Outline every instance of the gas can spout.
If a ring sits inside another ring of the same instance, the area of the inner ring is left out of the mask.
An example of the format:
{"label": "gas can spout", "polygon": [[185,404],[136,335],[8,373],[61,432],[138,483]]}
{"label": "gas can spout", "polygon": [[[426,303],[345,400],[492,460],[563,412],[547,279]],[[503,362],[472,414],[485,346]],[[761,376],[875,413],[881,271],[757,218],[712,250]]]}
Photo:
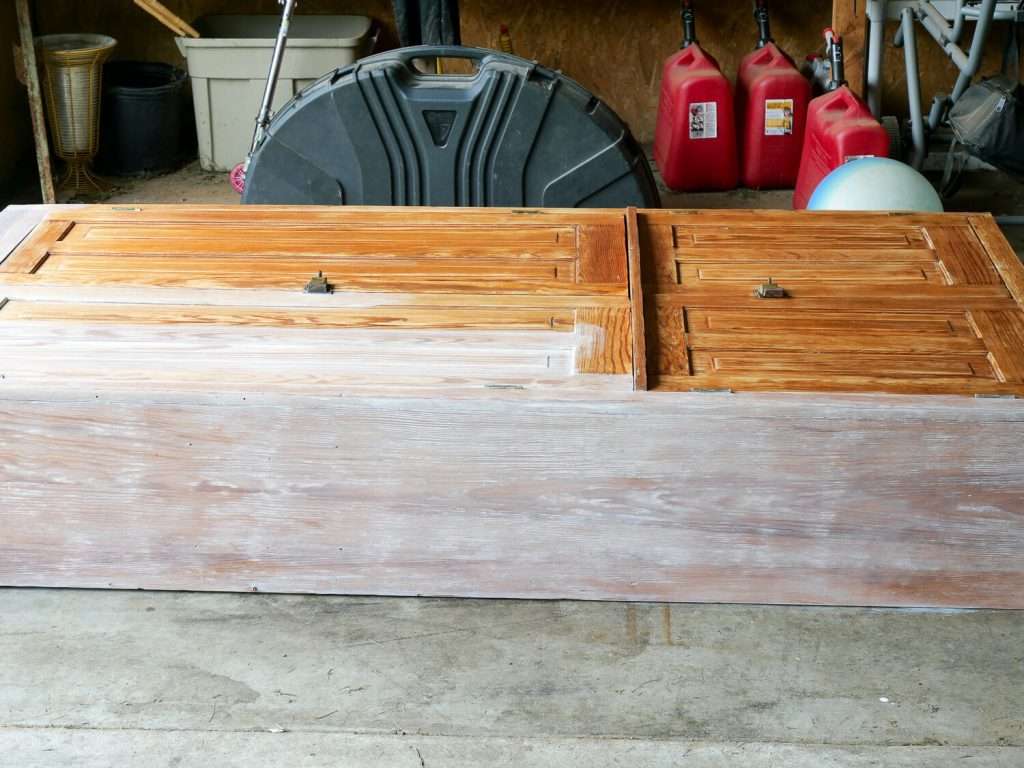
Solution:
{"label": "gas can spout", "polygon": [[757,0],[755,6],[754,15],[759,31],[759,38],[757,44],[758,49],[762,48],[769,43],[774,41],[771,35],[770,28],[770,23],[768,11],[764,0]]}
{"label": "gas can spout", "polygon": [[831,37],[831,44],[829,50],[832,71],[830,80],[827,87],[827,91],[833,91],[848,83],[845,78],[843,51],[842,39],[838,36]]}
{"label": "gas can spout", "polygon": [[692,4],[692,0],[682,0],[681,16],[684,34],[680,48],[684,49],[698,42],[696,35],[695,18],[696,14]]}

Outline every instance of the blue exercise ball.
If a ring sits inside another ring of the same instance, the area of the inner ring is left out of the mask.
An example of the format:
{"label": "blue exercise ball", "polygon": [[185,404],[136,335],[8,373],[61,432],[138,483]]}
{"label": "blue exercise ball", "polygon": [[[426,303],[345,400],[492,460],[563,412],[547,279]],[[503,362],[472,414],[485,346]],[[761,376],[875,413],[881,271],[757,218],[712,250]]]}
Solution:
{"label": "blue exercise ball", "polygon": [[819,183],[808,204],[808,210],[831,211],[901,211],[940,212],[944,210],[940,197],[931,184],[923,175],[906,164],[889,158],[877,157],[864,157],[848,162],[833,171]]}

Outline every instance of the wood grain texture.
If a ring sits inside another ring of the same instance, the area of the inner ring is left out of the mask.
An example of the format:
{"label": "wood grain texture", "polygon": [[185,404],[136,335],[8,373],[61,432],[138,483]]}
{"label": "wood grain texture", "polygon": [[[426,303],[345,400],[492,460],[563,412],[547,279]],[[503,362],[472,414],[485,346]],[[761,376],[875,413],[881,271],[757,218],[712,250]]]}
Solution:
{"label": "wood grain texture", "polygon": [[1001,231],[991,215],[972,215],[967,220],[988,254],[1010,293],[1020,305],[1024,307],[1024,265]]}
{"label": "wood grain texture", "polygon": [[[740,214],[736,212],[643,211],[640,224],[652,249],[645,257],[649,297],[662,339],[649,365],[657,374],[660,389],[874,391],[910,394],[1023,394],[1017,374],[1024,362],[1024,347],[1018,343],[1024,312],[1002,273],[1017,281],[1019,265],[1000,269],[996,260],[1008,261],[1005,252],[995,257],[1003,237],[987,229],[988,244],[968,216],[860,214],[797,215],[778,212]],[[770,281],[782,287],[785,297],[768,300],[756,297],[757,287]]]}
{"label": "wood grain texture", "polygon": [[140,304],[52,302],[15,300],[0,315],[0,323],[12,320],[80,321],[92,323],[162,325],[222,325],[252,327],[361,328],[429,328],[455,330],[468,329],[573,330],[575,323],[572,310],[535,308],[394,306],[378,308],[337,308],[299,309],[180,305],[169,304],[154,306]]}
{"label": "wood grain texture", "polygon": [[312,275],[322,272],[337,289],[394,291],[433,288],[441,291],[534,293],[573,292],[583,283],[588,293],[626,294],[625,238],[622,217],[609,212],[600,217],[601,225],[533,224],[551,218],[527,213],[454,218],[448,212],[398,220],[393,216],[368,217],[363,209],[338,209],[330,215],[304,209],[236,208],[228,215],[220,208],[147,207],[85,210],[70,218],[53,217],[10,257],[2,269],[8,272],[38,275],[40,282],[70,285],[151,285],[164,287],[301,289]]}
{"label": "wood grain texture", "polygon": [[[34,330],[46,336],[49,353],[6,364],[7,375],[22,385],[55,377],[121,386],[134,384],[199,390],[248,377],[272,387],[371,387],[375,369],[386,386],[537,386],[543,384],[607,387],[603,377],[569,383],[570,377],[633,375],[625,220],[621,211],[572,212],[426,209],[413,216],[395,209],[146,205],[56,209],[3,263],[2,294],[16,301],[0,319],[20,323],[10,345],[31,344]],[[314,297],[303,293],[306,283],[321,273],[335,292]],[[286,334],[287,342],[268,344],[274,328],[317,330],[316,334]],[[263,291],[263,307],[229,298]],[[81,298],[91,288],[100,304]],[[574,330],[566,337],[543,332]],[[34,295],[19,294],[18,288],[36,289]],[[162,356],[175,362],[162,368]]]}
{"label": "wood grain texture", "polygon": [[65,208],[78,208],[79,206],[30,205],[12,205],[0,210],[0,266],[4,262],[9,254],[19,246],[22,242],[48,214],[56,212]]}
{"label": "wood grain texture", "polygon": [[864,96],[866,87],[867,7],[867,0],[832,0],[832,28],[842,39],[846,73],[850,88],[859,95]]}
{"label": "wood grain texture", "polygon": [[998,378],[1003,381],[1018,383],[1024,382],[1024,358],[1021,353],[1024,348],[1024,313],[1013,311],[1008,312],[971,312],[971,320],[980,336],[985,339],[988,352]]}
{"label": "wood grain texture", "polygon": [[828,399],[799,396],[677,394],[669,397],[641,393],[631,402],[541,403],[436,399],[286,399],[273,405],[221,407],[122,401],[0,402],[0,474],[7,534],[0,542],[0,583],[13,585],[699,601],[1023,607],[1024,537],[1024,413],[1011,402],[938,400],[923,406],[901,398]]}
{"label": "wood grain texture", "polygon": [[637,210],[631,206],[626,212],[627,258],[629,278],[630,312],[634,391],[645,391],[648,387],[648,383],[645,322],[645,310],[643,296],[643,286]]}
{"label": "wood grain texture", "polygon": [[935,225],[926,228],[927,235],[951,284],[991,285],[1002,285],[1003,281],[990,256],[970,225],[950,226]]}
{"label": "wood grain texture", "polygon": [[73,224],[59,220],[48,220],[38,225],[15,249],[0,265],[0,272],[21,273],[33,273],[45,259],[53,245],[57,242],[72,228]]}
{"label": "wood grain texture", "polygon": [[575,321],[576,334],[582,339],[576,348],[575,371],[581,374],[633,374],[633,353],[630,320],[630,308],[611,309],[584,308],[577,311]]}
{"label": "wood grain texture", "polygon": [[[1017,401],[962,396],[1024,394],[1024,275],[989,218],[956,216],[645,211],[438,210],[102,206],[54,211],[5,259],[0,277],[0,497],[0,585],[49,586],[836,604],[1023,607],[1024,412]],[[302,279],[325,263],[336,293],[303,294]],[[756,299],[753,289],[771,277],[786,288],[785,299]]]}

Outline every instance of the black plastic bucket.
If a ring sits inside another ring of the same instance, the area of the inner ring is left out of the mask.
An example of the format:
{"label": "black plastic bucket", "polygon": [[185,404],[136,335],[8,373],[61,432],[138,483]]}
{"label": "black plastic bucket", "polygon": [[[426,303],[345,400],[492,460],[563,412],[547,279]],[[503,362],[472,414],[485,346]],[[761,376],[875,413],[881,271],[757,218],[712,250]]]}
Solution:
{"label": "black plastic bucket", "polygon": [[191,101],[186,94],[187,75],[184,71],[166,63],[129,61],[114,61],[106,64],[103,73],[103,101],[100,130],[100,151],[96,166],[104,172],[116,175],[132,175],[165,171],[175,168],[194,145],[194,126],[185,111]]}

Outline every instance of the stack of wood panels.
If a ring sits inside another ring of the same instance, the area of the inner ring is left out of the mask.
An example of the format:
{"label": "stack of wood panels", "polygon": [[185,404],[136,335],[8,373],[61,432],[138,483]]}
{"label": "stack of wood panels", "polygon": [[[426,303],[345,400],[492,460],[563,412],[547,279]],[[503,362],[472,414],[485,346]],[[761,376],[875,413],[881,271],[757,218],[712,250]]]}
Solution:
{"label": "stack of wood panels", "polygon": [[482,596],[1024,607],[1024,412],[1013,396],[1024,394],[1024,271],[990,217],[682,211],[561,211],[151,206],[8,209],[0,220],[0,259],[0,345],[0,584],[17,585]]}

